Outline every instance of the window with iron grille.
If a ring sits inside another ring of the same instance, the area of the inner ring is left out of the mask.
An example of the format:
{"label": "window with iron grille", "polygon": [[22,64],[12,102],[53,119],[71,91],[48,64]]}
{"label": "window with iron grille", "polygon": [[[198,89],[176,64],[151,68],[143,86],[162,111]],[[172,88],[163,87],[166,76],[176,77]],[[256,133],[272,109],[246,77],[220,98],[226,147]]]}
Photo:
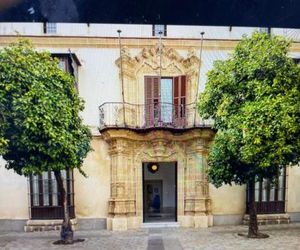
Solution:
{"label": "window with iron grille", "polygon": [[43,29],[45,34],[56,34],[57,32],[57,25],[56,23],[46,22],[44,23],[43,24]]}
{"label": "window with iron grille", "polygon": [[259,30],[260,33],[264,33],[269,34],[271,33],[271,29],[267,27],[260,27]]}
{"label": "window with iron grille", "polygon": [[156,24],[152,26],[152,35],[155,36],[160,36],[160,32],[161,32],[161,36],[167,36],[167,25],[157,24]]}
{"label": "window with iron grille", "polygon": [[[38,175],[30,175],[29,180],[30,194],[29,192],[30,200],[30,212],[31,210],[30,219],[61,219],[64,217],[62,204],[61,197],[55,177],[53,172],[49,171]],[[74,190],[73,171],[62,171],[62,175],[67,184],[67,202],[71,219],[75,217],[74,200]]]}
{"label": "window with iron grille", "polygon": [[[274,183],[272,183],[267,178],[262,181],[256,182],[255,187],[255,197],[256,209],[258,214],[285,213],[285,204],[286,182],[286,170],[284,167],[279,173]],[[249,199],[248,186],[247,188],[247,213],[249,212],[248,209]]]}

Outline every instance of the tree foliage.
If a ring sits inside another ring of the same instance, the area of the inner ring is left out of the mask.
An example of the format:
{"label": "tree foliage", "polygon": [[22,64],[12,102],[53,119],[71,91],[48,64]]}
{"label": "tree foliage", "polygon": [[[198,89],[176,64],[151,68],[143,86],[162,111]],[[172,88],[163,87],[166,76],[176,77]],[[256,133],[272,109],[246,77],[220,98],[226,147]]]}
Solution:
{"label": "tree foliage", "polygon": [[217,186],[234,183],[243,184],[255,179],[271,178],[277,175],[278,168],[291,164],[299,163],[300,156],[300,69],[288,55],[288,50],[291,42],[281,37],[259,33],[255,33],[250,37],[244,37],[227,60],[215,62],[213,68],[208,74],[208,78],[205,90],[200,96],[198,106],[200,114],[206,118],[210,117],[214,119],[217,132],[209,156],[209,177],[211,182]]}
{"label": "tree foliage", "polygon": [[0,51],[0,116],[1,122],[0,131],[0,146],[5,144],[5,150],[2,154],[7,163],[6,166],[9,169],[14,169],[18,174],[23,175],[35,174],[50,170],[56,171],[76,168],[81,171],[81,165],[85,157],[90,150],[90,143],[91,135],[88,127],[83,124],[79,114],[84,108],[83,102],[79,97],[74,85],[74,81],[73,77],[59,68],[57,59],[52,58],[48,52],[37,52],[28,40],[21,40],[5,48]]}

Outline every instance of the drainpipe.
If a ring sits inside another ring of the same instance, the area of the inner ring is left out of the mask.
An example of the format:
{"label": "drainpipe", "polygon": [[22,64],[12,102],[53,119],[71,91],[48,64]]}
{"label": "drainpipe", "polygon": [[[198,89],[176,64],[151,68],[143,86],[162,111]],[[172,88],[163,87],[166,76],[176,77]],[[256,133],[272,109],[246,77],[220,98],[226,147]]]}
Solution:
{"label": "drainpipe", "polygon": [[159,111],[159,114],[158,121],[161,122],[162,103],[161,102],[161,90],[160,92],[161,84],[161,79],[162,63],[162,32],[160,29],[159,34],[159,82],[160,88],[159,86],[159,91],[158,96],[159,94],[159,100],[158,107],[157,107]]}
{"label": "drainpipe", "polygon": [[162,60],[162,31],[159,31],[159,50],[160,60],[159,64],[160,62],[159,67],[159,76],[161,80],[161,74]]}
{"label": "drainpipe", "polygon": [[123,122],[126,127],[125,110],[125,105],[124,88],[124,84],[123,69],[123,65],[122,52],[121,39],[120,35],[122,31],[121,30],[117,30],[118,34],[119,47],[120,55],[120,63],[121,79],[122,95],[123,114]]}
{"label": "drainpipe", "polygon": [[202,56],[203,41],[203,37],[205,33],[206,32],[202,32],[200,33],[201,35],[201,43],[200,47],[199,62],[199,66],[198,79],[196,93],[195,101],[195,105],[194,122],[194,128],[196,124],[196,118],[197,106],[197,102],[199,93],[199,89],[200,75],[201,62]]}

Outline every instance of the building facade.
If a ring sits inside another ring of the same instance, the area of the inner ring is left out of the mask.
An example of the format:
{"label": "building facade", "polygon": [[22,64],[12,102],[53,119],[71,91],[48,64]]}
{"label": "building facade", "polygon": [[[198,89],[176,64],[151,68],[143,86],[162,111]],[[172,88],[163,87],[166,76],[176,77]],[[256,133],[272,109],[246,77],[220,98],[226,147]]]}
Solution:
{"label": "building facade", "polygon": [[[201,119],[197,112],[196,102],[198,94],[204,89],[207,75],[215,60],[225,60],[244,34],[249,35],[259,28],[228,27],[96,24],[0,23],[0,47],[6,46],[20,37],[30,38],[38,50],[47,50],[60,59],[60,67],[75,76],[77,90],[85,102],[85,109],[81,114],[85,123],[90,126],[93,136],[92,144],[94,151],[90,152],[84,163],[83,169],[89,177],[83,177],[76,171],[65,174],[68,184],[69,203],[70,211],[75,223],[82,229],[93,229],[125,230],[150,225],[154,223],[170,223],[177,226],[198,228],[226,224],[239,224],[247,219],[247,188],[243,186],[229,186],[225,185],[218,189],[209,184],[206,176],[208,151],[215,132],[212,128],[213,121]],[[55,227],[62,215],[55,181],[52,172],[28,178],[22,177],[4,168],[5,163],[2,159],[0,170],[0,228],[23,229],[30,231],[40,227]],[[300,168],[285,168],[279,175],[277,185],[273,186],[266,180],[256,185],[256,199],[261,221],[281,222],[300,221]],[[293,39],[290,56],[296,59],[300,57],[300,31],[288,29],[271,29],[272,34],[279,34]],[[200,35],[202,31],[206,32],[202,40]],[[117,30],[122,30],[120,39]]]}

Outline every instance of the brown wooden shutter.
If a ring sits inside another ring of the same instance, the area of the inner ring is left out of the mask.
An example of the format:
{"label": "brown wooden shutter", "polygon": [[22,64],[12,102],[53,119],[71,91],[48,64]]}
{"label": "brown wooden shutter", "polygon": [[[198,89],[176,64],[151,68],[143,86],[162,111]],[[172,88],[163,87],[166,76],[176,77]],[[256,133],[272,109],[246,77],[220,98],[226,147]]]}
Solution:
{"label": "brown wooden shutter", "polygon": [[159,120],[160,114],[159,110],[160,94],[160,78],[156,76],[145,76],[144,83],[145,81],[145,116],[146,126],[152,126]]}
{"label": "brown wooden shutter", "polygon": [[186,120],[186,76],[184,75],[182,76],[178,76],[173,78],[173,94],[174,114],[174,120],[175,126],[185,126]]}

